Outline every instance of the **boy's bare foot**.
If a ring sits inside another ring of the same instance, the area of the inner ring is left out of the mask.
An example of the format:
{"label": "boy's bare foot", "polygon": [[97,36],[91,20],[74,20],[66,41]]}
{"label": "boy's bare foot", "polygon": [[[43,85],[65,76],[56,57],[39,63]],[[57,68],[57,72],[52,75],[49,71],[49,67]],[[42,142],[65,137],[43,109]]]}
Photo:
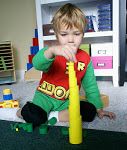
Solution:
{"label": "boy's bare foot", "polygon": [[17,110],[19,111],[16,112],[17,117],[21,118],[22,120],[23,118],[21,114],[21,108]]}

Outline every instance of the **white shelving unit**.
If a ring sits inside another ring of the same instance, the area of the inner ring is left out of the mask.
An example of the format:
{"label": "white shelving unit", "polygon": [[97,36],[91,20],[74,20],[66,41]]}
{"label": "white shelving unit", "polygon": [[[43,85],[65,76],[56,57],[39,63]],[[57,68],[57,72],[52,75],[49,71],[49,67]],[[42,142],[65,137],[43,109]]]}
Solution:
{"label": "white shelving unit", "polygon": [[[112,12],[113,19],[112,21],[113,23],[112,24],[113,30],[111,31],[104,31],[85,33],[84,38],[84,43],[99,43],[112,42],[113,48],[113,68],[111,69],[94,69],[96,77],[97,76],[112,76],[113,85],[116,87],[119,86],[119,0],[110,0],[110,3],[111,1],[113,7]],[[93,15],[97,16],[97,6],[99,3],[107,1],[108,0],[35,0],[36,4],[36,9],[37,25],[38,29],[39,47],[40,49],[44,47],[44,41],[55,40],[56,40],[55,36],[54,35],[50,36],[43,36],[43,30],[42,28],[43,24],[49,24],[52,18],[54,12],[62,5],[69,2],[75,4],[82,9],[83,12],[87,15]]]}

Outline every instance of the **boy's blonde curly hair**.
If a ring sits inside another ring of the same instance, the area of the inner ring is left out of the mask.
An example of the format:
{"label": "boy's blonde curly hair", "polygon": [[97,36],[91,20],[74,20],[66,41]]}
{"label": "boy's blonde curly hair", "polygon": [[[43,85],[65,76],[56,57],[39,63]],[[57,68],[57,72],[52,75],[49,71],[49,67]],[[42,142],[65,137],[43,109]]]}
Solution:
{"label": "boy's blonde curly hair", "polygon": [[67,3],[57,10],[51,22],[53,24],[53,28],[55,33],[58,33],[60,30],[61,25],[63,25],[67,27],[68,28],[66,29],[75,27],[78,28],[83,34],[85,29],[86,23],[86,21],[84,13],[76,6],[70,3]]}

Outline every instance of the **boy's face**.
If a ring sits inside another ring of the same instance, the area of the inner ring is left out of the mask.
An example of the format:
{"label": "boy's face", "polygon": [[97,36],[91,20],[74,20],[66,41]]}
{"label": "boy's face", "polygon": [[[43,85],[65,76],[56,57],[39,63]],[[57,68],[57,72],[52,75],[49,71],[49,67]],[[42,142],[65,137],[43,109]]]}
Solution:
{"label": "boy's face", "polygon": [[83,35],[83,33],[77,28],[76,27],[70,28],[67,29],[67,27],[62,25],[61,26],[60,30],[56,35],[60,45],[64,45],[69,44],[73,45],[77,48],[79,48],[80,45],[82,41]]}

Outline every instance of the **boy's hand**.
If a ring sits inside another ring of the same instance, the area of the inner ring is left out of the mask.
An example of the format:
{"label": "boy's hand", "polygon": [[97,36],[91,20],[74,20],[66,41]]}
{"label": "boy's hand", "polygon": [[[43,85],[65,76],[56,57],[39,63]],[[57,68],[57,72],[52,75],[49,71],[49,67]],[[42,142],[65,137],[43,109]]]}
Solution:
{"label": "boy's hand", "polygon": [[76,54],[78,49],[77,48],[75,45],[70,43],[71,44],[62,45],[64,46],[61,45],[49,47],[49,49],[45,51],[45,55],[47,58],[51,58],[58,55],[61,56],[65,57],[68,61],[78,62],[77,61],[75,54]]}
{"label": "boy's hand", "polygon": [[60,46],[56,49],[55,50],[56,55],[60,55],[66,58],[68,61],[77,62],[77,60],[75,55],[77,52],[77,48],[73,45],[75,44],[67,44],[63,46]]}
{"label": "boy's hand", "polygon": [[109,117],[111,119],[115,119],[116,117],[115,113],[107,111],[105,111],[102,109],[98,109],[97,112],[98,117],[101,119],[105,116]]}

